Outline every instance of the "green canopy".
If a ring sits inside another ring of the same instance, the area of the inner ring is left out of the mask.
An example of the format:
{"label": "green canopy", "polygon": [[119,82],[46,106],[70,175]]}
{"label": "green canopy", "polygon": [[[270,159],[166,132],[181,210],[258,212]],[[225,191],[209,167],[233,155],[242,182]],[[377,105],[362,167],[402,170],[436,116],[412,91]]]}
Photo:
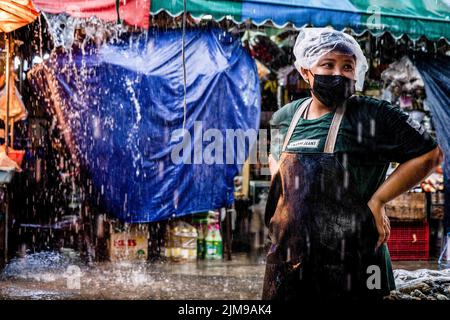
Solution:
{"label": "green canopy", "polygon": [[[339,30],[349,28],[358,33],[368,30],[374,34],[380,34],[387,31],[395,37],[399,37],[405,34],[414,40],[424,36],[431,40],[437,40],[441,38],[450,39],[450,0],[405,0],[399,1],[383,0],[249,0],[187,0],[187,11],[194,17],[202,17],[210,14],[215,20],[220,20],[226,17],[231,19],[237,23],[243,22],[249,19],[258,26],[271,20],[278,28],[290,23],[297,27],[301,27],[305,25],[320,26],[326,26],[330,25]],[[183,0],[151,0],[151,13],[156,14],[164,10],[173,16],[177,16],[183,12]]]}

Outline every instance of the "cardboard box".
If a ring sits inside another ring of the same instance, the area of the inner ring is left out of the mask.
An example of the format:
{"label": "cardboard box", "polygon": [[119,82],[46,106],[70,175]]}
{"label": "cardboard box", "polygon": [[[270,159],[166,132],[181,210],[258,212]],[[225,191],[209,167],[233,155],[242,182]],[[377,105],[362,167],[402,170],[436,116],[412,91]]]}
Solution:
{"label": "cardboard box", "polygon": [[385,207],[387,216],[392,219],[395,219],[407,221],[418,221],[426,219],[426,202],[425,193],[422,192],[418,193],[411,192],[407,192],[399,196],[393,200],[387,203]]}
{"label": "cardboard box", "polygon": [[127,231],[121,232],[114,232],[110,234],[110,238],[108,242],[108,247],[109,257],[110,261],[143,261],[147,260],[148,256],[148,230],[147,226],[138,228],[136,224]]}

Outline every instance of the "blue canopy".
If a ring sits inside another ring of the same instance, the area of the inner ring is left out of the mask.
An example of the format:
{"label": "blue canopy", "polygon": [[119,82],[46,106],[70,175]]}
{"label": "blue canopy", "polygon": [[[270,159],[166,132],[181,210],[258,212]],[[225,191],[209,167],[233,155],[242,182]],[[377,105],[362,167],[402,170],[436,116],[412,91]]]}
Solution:
{"label": "blue canopy", "polygon": [[[118,44],[85,49],[86,53],[74,47],[71,53],[55,53],[31,76],[37,91],[47,93],[50,103],[61,124],[67,123],[66,143],[73,145],[76,154],[85,168],[108,213],[126,222],[145,223],[214,209],[229,205],[233,202],[234,179],[242,165],[238,150],[253,143],[254,139],[233,139],[231,146],[234,154],[231,164],[226,164],[225,153],[230,141],[225,145],[226,130],[258,131],[260,115],[260,87],[255,63],[237,39],[219,29],[187,30],[185,39],[186,75],[186,115],[184,107],[184,84],[182,57],[182,34],[180,30],[157,31],[127,36]],[[219,149],[209,150],[216,160],[215,164],[208,164],[204,157],[211,142],[221,137],[223,143],[218,142]],[[207,129],[217,129],[212,136],[205,137]],[[183,162],[173,154],[182,156]],[[183,123],[187,131],[182,132]]]}

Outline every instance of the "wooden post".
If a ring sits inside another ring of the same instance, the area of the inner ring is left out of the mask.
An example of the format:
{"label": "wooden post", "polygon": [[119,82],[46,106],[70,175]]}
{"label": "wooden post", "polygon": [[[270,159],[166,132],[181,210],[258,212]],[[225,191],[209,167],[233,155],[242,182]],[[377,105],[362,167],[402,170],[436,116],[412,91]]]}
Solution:
{"label": "wooden post", "polygon": [[232,235],[231,216],[231,212],[226,207],[226,235],[227,239],[226,243],[227,247],[227,260],[231,261],[232,260],[231,251],[231,239]]}

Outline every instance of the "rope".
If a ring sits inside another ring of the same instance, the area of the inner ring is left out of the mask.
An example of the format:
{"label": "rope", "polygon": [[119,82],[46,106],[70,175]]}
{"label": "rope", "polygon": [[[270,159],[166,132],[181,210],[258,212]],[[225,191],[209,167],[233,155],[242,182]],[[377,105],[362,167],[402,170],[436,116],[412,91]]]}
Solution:
{"label": "rope", "polygon": [[184,91],[183,106],[184,111],[183,112],[183,129],[184,131],[186,125],[187,109],[187,103],[186,99],[187,93],[186,64],[185,51],[185,39],[186,27],[187,5],[187,0],[183,0],[183,10],[182,31],[182,56],[183,78],[183,87]]}

